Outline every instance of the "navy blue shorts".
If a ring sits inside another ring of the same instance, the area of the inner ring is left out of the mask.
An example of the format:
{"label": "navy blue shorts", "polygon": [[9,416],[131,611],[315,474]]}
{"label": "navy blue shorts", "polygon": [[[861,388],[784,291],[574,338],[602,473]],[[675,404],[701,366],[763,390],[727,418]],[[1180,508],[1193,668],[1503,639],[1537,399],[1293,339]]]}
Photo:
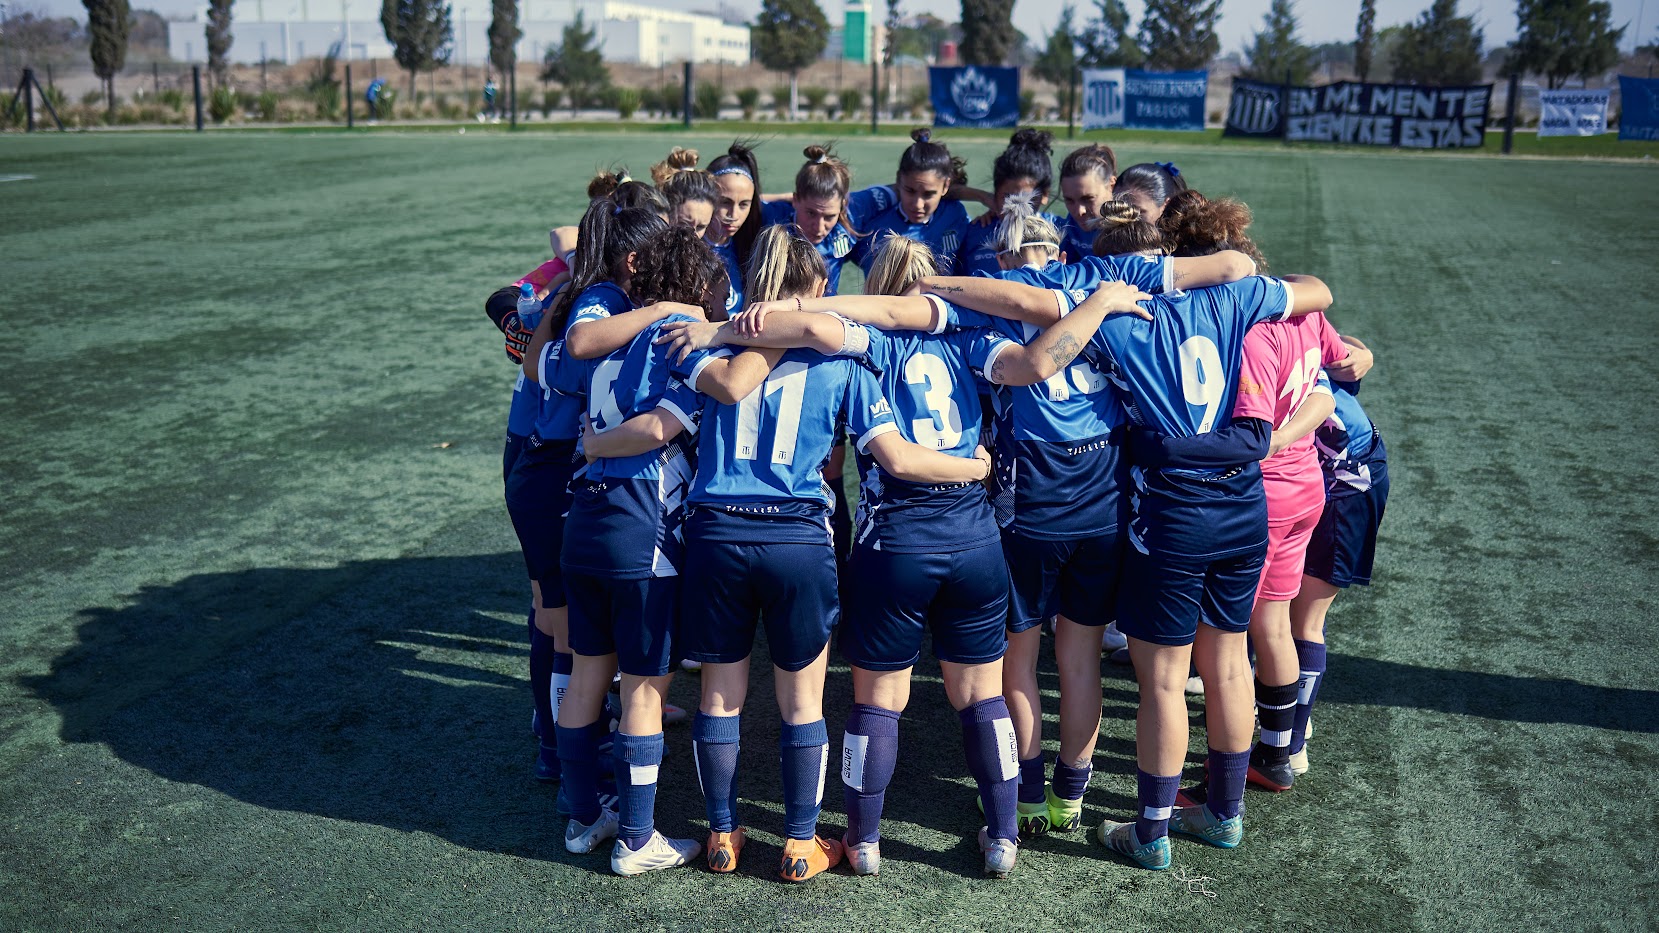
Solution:
{"label": "navy blue shorts", "polygon": [[1118,607],[1118,629],[1125,636],[1160,645],[1180,646],[1192,644],[1200,621],[1228,633],[1247,632],[1265,559],[1266,544],[1243,555],[1214,559],[1198,559],[1144,554],[1134,547],[1128,547],[1123,567],[1124,574]]}
{"label": "navy blue shorts", "polygon": [[951,553],[899,553],[858,546],[849,559],[846,586],[849,601],[839,636],[840,653],[853,665],[871,671],[903,670],[917,663],[925,631],[931,630],[934,654],[940,660],[963,664],[982,664],[1002,658],[1007,646],[1006,625],[1009,600],[1007,569],[1000,543],[992,542],[977,548]]}
{"label": "navy blue shorts", "polygon": [[1114,619],[1125,545],[1122,533],[1116,530],[1097,536],[1068,540],[1034,539],[1006,529],[1002,532],[1002,546],[1011,585],[1010,610],[1007,621],[1008,632],[1017,634],[1039,625],[1055,614],[1063,615],[1077,624],[1102,627]]}
{"label": "navy blue shorts", "polygon": [[1370,462],[1371,486],[1367,491],[1354,491],[1328,500],[1321,518],[1310,539],[1304,573],[1342,589],[1351,585],[1367,585],[1371,582],[1378,529],[1384,514],[1389,486],[1386,460]]}
{"label": "navy blue shorts", "polygon": [[662,676],[677,668],[679,659],[674,653],[678,627],[680,578],[676,577],[656,577],[629,579],[594,575],[572,570],[564,575],[564,588],[569,600],[569,640],[574,654],[591,657],[615,653],[621,673],[644,677]]}
{"label": "navy blue shorts", "polygon": [[694,534],[688,536],[683,572],[681,645],[683,657],[706,663],[734,663],[751,655],[758,623],[762,618],[774,666],[792,672],[804,669],[821,654],[839,617],[835,552],[828,540],[820,544],[793,543],[747,544],[698,540]]}
{"label": "navy blue shorts", "polygon": [[560,562],[565,520],[571,501],[569,486],[575,466],[575,441],[552,441],[533,448],[525,445],[505,483],[507,507],[520,542],[529,577],[541,586],[543,608],[558,608],[566,605]]}
{"label": "navy blue shorts", "polygon": [[507,432],[503,456],[503,479],[504,485],[510,476],[513,468],[525,447],[528,440],[527,436]]}

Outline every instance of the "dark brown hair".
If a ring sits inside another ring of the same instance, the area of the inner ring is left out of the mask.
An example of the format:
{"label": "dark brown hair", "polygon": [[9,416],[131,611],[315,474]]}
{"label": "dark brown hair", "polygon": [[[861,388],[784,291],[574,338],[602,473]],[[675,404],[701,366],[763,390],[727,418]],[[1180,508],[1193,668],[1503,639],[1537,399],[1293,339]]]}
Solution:
{"label": "dark brown hair", "polygon": [[710,321],[726,320],[725,301],[729,288],[724,264],[702,238],[686,226],[673,226],[651,236],[637,252],[636,271],[631,281],[630,297],[641,306],[663,301],[674,301],[703,307]]}
{"label": "dark brown hair", "polygon": [[1243,202],[1230,198],[1211,200],[1195,190],[1188,189],[1176,194],[1166,203],[1159,225],[1165,247],[1172,256],[1205,256],[1227,249],[1239,250],[1254,260],[1259,269],[1266,269],[1266,263],[1257,247],[1246,232],[1252,220],[1250,209]]}
{"label": "dark brown hair", "polygon": [[1137,208],[1122,200],[1110,200],[1100,206],[1095,228],[1098,232],[1093,242],[1093,253],[1098,256],[1126,255],[1151,251],[1161,252],[1163,248],[1162,234],[1158,226],[1145,218]]}
{"label": "dark brown hair", "polygon": [[944,144],[931,142],[931,128],[917,128],[910,133],[914,143],[901,154],[898,169],[898,175],[926,172],[938,173],[952,184],[963,185],[967,184],[966,161],[953,156]]}
{"label": "dark brown hair", "polygon": [[1061,164],[1060,175],[1061,179],[1079,177],[1092,172],[1097,174],[1103,183],[1111,183],[1116,173],[1115,153],[1108,145],[1093,143],[1075,150],[1068,154]]}
{"label": "dark brown hair", "polygon": [[844,160],[838,158],[830,146],[809,145],[802,151],[807,160],[795,177],[794,196],[826,199],[837,196],[841,201],[840,223],[851,231],[851,226],[846,210],[852,179],[851,168]]}

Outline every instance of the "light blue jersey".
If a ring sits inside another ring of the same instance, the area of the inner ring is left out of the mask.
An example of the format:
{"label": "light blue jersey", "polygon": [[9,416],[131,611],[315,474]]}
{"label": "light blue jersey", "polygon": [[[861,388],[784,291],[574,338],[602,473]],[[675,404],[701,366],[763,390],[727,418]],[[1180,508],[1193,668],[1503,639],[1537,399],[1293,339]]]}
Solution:
{"label": "light blue jersey", "polygon": [[[541,399],[533,434],[542,440],[571,440],[581,435],[580,416],[582,412],[581,393],[560,393],[549,378],[567,364],[562,338],[544,345],[539,366],[541,378]],[[633,303],[624,291],[613,283],[607,281],[594,284],[577,296],[568,314],[566,329],[587,321],[598,320],[635,309]]]}
{"label": "light blue jersey", "polygon": [[995,276],[1001,269],[998,259],[999,254],[997,242],[998,222],[984,224],[970,222],[964,232],[962,245],[957,254],[956,275],[971,275]]}
{"label": "light blue jersey", "polygon": [[868,188],[851,194],[848,199],[847,214],[854,228],[868,235],[857,243],[853,256],[867,275],[874,252],[888,235],[898,235],[926,244],[934,253],[938,274],[955,274],[958,254],[970,223],[965,208],[959,201],[943,200],[925,224],[910,223],[899,204],[894,187],[885,185]]}
{"label": "light blue jersey", "polygon": [[1065,256],[1066,264],[1072,264],[1093,256],[1093,244],[1097,236],[1097,231],[1084,228],[1069,213],[1056,220],[1056,226],[1061,235],[1061,249]]}
{"label": "light blue jersey", "polygon": [[729,290],[725,308],[728,315],[736,315],[744,305],[745,285],[744,271],[739,261],[734,238],[728,238],[725,243],[718,245],[710,244],[712,249],[725,266],[729,281]]}
{"label": "light blue jersey", "polygon": [[1329,388],[1335,401],[1335,410],[1315,432],[1314,442],[1325,477],[1327,496],[1333,497],[1370,490],[1372,482],[1370,464],[1376,436],[1374,425],[1357,399],[1361,383],[1330,380],[1322,370],[1319,384]]}
{"label": "light blue jersey", "polygon": [[[858,239],[843,223],[838,222],[824,238],[814,246],[824,261],[828,275],[825,296],[838,295],[838,285],[842,267],[854,251]],[[766,225],[789,225],[795,223],[796,213],[793,204],[787,201],[764,202],[761,207],[763,220]]]}

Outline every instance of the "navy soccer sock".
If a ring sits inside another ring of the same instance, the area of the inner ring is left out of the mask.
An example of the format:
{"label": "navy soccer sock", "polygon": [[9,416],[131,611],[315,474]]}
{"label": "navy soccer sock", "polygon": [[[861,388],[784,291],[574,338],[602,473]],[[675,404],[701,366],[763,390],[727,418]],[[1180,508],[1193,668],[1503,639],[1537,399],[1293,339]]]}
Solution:
{"label": "navy soccer sock", "polygon": [[699,712],[693,726],[693,748],[699,781],[705,800],[705,809],[711,832],[730,832],[735,828],[736,778],[739,753],[740,716],[715,717]]}
{"label": "navy soccer sock", "polygon": [[648,841],[654,831],[654,815],[659,767],[663,758],[664,738],[662,733],[646,736],[637,736],[618,732],[615,743],[615,773],[620,801],[619,810],[620,824],[618,836],[632,849],[637,849]]}
{"label": "navy soccer sock", "polygon": [[561,781],[572,819],[584,825],[591,825],[599,818],[600,808],[598,793],[598,756],[595,725],[571,728],[557,725],[557,739],[558,753],[561,764]]}
{"label": "navy soccer sock", "polygon": [[879,826],[886,790],[894,773],[898,751],[899,712],[873,706],[853,704],[844,731],[842,771],[844,803],[848,820],[848,839],[854,843],[869,843],[879,840]]}
{"label": "navy soccer sock", "polygon": [[1208,752],[1208,773],[1206,803],[1217,818],[1225,820],[1241,813],[1250,755],[1250,750],[1233,753],[1218,752],[1212,748]]}
{"label": "navy soccer sock", "polygon": [[529,659],[529,673],[532,696],[542,746],[550,750],[556,746],[555,731],[552,727],[556,720],[546,685],[551,682],[554,656],[554,640],[532,626],[531,631]]}
{"label": "navy soccer sock", "polygon": [[1020,776],[1016,735],[1005,700],[999,696],[984,700],[959,711],[964,750],[969,770],[977,783],[985,816],[988,836],[1013,841],[1018,840],[1017,781]]}
{"label": "navy soccer sock", "polygon": [[1296,640],[1295,644],[1301,677],[1298,686],[1297,704],[1293,722],[1289,751],[1292,755],[1303,750],[1306,742],[1306,732],[1312,706],[1315,702],[1327,668],[1326,646],[1322,643]]}
{"label": "navy soccer sock", "polygon": [[814,838],[821,807],[822,792],[827,763],[828,739],[825,721],[820,719],[809,723],[781,725],[779,741],[787,838],[801,840]]}
{"label": "navy soccer sock", "polygon": [[1085,795],[1092,773],[1092,764],[1086,764],[1082,767],[1073,767],[1056,758],[1052,784],[1055,796],[1067,800],[1077,800]]}
{"label": "navy soccer sock", "polygon": [[1179,787],[1180,775],[1153,775],[1137,769],[1137,797],[1140,810],[1135,823],[1135,832],[1138,844],[1143,845],[1168,834],[1168,823]]}
{"label": "navy soccer sock", "polygon": [[1039,753],[1036,757],[1019,760],[1019,773],[1018,802],[1028,804],[1044,803],[1045,766],[1043,754]]}
{"label": "navy soccer sock", "polygon": [[1265,764],[1281,764],[1288,760],[1291,731],[1297,704],[1298,684],[1293,682],[1285,685],[1267,685],[1256,679],[1255,687],[1260,733],[1256,751],[1258,761]]}

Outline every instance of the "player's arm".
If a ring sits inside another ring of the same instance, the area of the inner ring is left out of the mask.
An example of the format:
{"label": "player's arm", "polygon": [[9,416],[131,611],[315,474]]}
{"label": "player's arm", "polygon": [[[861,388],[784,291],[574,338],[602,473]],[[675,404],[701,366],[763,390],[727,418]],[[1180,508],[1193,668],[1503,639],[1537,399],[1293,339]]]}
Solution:
{"label": "player's arm", "polygon": [[1294,275],[1286,274],[1278,277],[1291,285],[1292,297],[1292,305],[1289,316],[1294,317],[1328,309],[1335,301],[1327,285],[1312,275]]}
{"label": "player's arm", "polygon": [[990,455],[983,446],[977,448],[973,458],[960,457],[920,446],[906,440],[894,430],[872,437],[864,447],[887,474],[902,481],[921,484],[978,482],[987,478],[991,471]]}
{"label": "player's arm", "polygon": [[1149,469],[1168,467],[1195,469],[1223,469],[1263,459],[1270,454],[1272,433],[1271,423],[1259,418],[1235,417],[1229,424],[1207,433],[1189,437],[1165,435],[1147,427],[1132,427],[1128,433],[1132,461],[1135,465]]}
{"label": "player's arm", "polygon": [[1032,385],[1046,380],[1069,365],[1088,343],[1106,317],[1115,314],[1132,314],[1150,320],[1152,314],[1135,303],[1152,297],[1122,281],[1102,284],[1073,311],[1023,346],[1011,341],[1004,341],[986,364],[987,379],[994,384],[1013,386]]}
{"label": "player's arm", "polygon": [[1177,290],[1212,286],[1232,283],[1256,274],[1256,264],[1245,254],[1236,250],[1224,250],[1211,255],[1198,257],[1174,257],[1169,260],[1171,268],[1170,286]]}
{"label": "player's arm", "polygon": [[1349,352],[1347,358],[1338,363],[1326,366],[1325,371],[1332,381],[1347,383],[1358,383],[1370,370],[1374,364],[1374,353],[1362,341],[1349,335],[1341,335],[1341,342],[1348,347]]}
{"label": "player's arm", "polygon": [[723,404],[735,404],[756,390],[766,378],[785,351],[780,348],[752,348],[731,356],[712,356],[698,365],[691,377],[691,385],[698,391]]}
{"label": "player's arm", "polygon": [[544,313],[540,322],[531,336],[523,357],[523,369],[526,377],[537,384],[541,384],[541,366],[545,348],[552,340],[554,314]]}
{"label": "player's arm", "polygon": [[678,414],[666,407],[659,407],[648,412],[638,415],[603,433],[595,432],[588,418],[583,416],[582,448],[587,459],[627,457],[647,453],[662,447],[687,429]]}
{"label": "player's arm", "polygon": [[574,359],[594,359],[614,351],[626,345],[652,324],[670,315],[681,314],[700,319],[705,318],[705,312],[698,306],[675,302],[660,302],[620,314],[572,323],[565,336],[566,350]]}
{"label": "player's arm", "polygon": [[942,196],[943,199],[978,203],[994,210],[993,197],[993,192],[975,188],[967,185],[952,184]]}
{"label": "player's arm", "polygon": [[1272,432],[1268,456],[1276,454],[1291,444],[1314,432],[1335,411],[1335,400],[1328,387],[1318,387],[1305,398],[1284,425]]}
{"label": "player's arm", "polygon": [[783,202],[792,203],[794,195],[793,191],[786,193],[764,193],[760,195],[760,200],[764,203]]}
{"label": "player's arm", "polygon": [[1030,323],[1037,326],[1049,326],[1069,310],[1069,302],[1061,291],[1041,288],[1027,284],[977,276],[926,276],[918,281],[919,291],[921,295],[937,295],[955,304],[989,315]]}
{"label": "player's arm", "polygon": [[579,228],[575,226],[560,226],[550,230],[550,244],[556,257],[564,257],[576,250],[578,244]]}
{"label": "player's arm", "polygon": [[791,299],[783,302],[763,302],[752,305],[742,314],[724,323],[700,322],[672,322],[664,326],[656,343],[668,346],[669,359],[680,361],[693,352],[717,346],[730,345],[775,349],[808,348],[827,355],[862,355],[868,348],[868,334],[860,328],[849,328],[842,319],[832,314],[795,310],[795,301]]}

